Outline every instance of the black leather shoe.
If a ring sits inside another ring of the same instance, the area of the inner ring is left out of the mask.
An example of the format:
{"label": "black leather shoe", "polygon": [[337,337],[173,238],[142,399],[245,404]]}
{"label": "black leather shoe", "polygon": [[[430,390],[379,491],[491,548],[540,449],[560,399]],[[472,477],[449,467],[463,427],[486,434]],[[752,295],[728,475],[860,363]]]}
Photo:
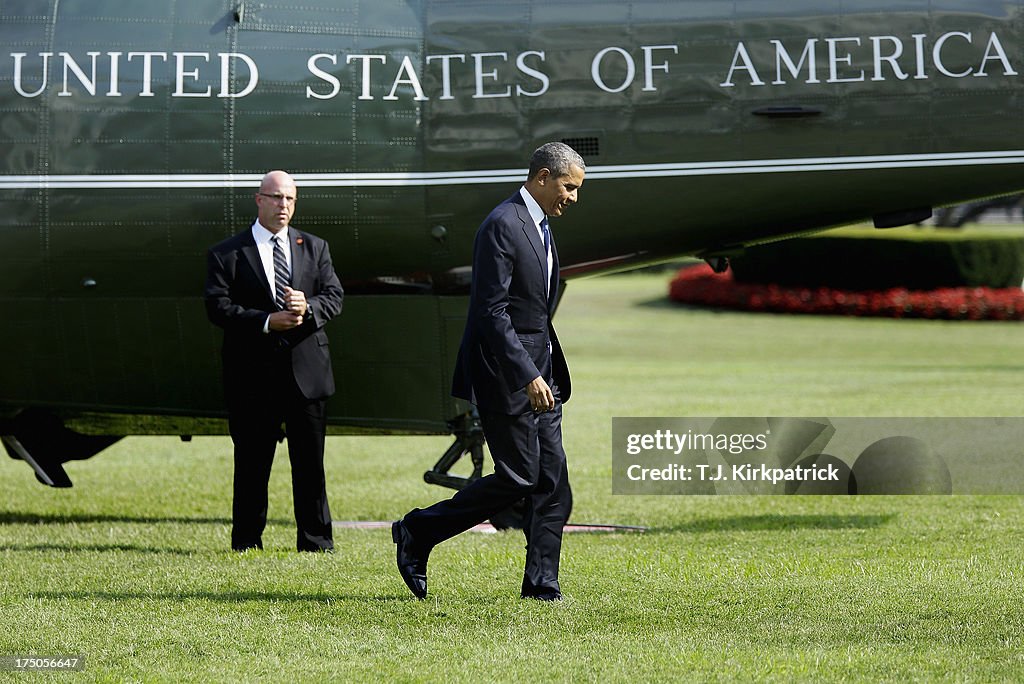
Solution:
{"label": "black leather shoe", "polygon": [[543,601],[562,601],[562,596],[559,590],[546,590],[544,591],[540,591],[529,593],[525,593],[521,595],[521,598],[528,599],[533,599]]}
{"label": "black leather shoe", "polygon": [[410,533],[401,519],[392,524],[392,534],[393,540],[396,545],[396,559],[399,572],[408,587],[418,599],[424,599],[427,593],[427,582],[426,569],[429,550],[425,552],[417,548]]}
{"label": "black leather shoe", "polygon": [[262,550],[263,548],[261,540],[256,542],[251,542],[247,543],[243,542],[232,542],[232,550],[239,553],[251,550]]}

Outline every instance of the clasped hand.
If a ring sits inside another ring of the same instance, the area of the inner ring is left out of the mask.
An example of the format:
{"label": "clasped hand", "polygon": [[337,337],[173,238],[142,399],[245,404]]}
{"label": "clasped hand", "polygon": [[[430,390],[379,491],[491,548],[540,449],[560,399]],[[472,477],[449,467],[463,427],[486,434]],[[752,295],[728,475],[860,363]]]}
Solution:
{"label": "clasped hand", "polygon": [[302,324],[303,318],[308,312],[308,304],[304,292],[287,287],[284,289],[287,309],[272,313],[269,320],[269,329],[276,331],[283,331],[292,329]]}

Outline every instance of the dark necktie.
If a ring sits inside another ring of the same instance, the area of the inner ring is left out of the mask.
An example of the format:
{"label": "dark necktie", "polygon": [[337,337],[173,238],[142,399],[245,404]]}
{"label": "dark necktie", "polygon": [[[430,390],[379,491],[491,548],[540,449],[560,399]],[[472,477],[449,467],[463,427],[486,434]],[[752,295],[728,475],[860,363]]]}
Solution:
{"label": "dark necktie", "polygon": [[547,294],[549,290],[550,286],[551,273],[549,271],[549,267],[551,252],[551,236],[549,226],[548,218],[545,216],[540,225],[542,233],[545,252],[544,257],[545,274],[547,276],[545,285]]}
{"label": "dark necktie", "polygon": [[273,243],[273,255],[275,282],[275,302],[280,310],[284,310],[287,308],[286,303],[285,288],[289,286],[290,280],[287,263],[280,240],[276,236],[272,238]]}

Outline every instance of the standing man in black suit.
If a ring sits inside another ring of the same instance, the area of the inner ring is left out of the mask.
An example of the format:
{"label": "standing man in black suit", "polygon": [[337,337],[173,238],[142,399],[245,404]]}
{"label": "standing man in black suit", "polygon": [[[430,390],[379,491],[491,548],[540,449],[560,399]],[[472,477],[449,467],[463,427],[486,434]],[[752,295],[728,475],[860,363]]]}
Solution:
{"label": "standing man in black suit", "polygon": [[325,324],[341,311],[343,294],[326,241],[288,226],[297,200],[296,182],[284,171],[266,173],[255,197],[258,218],[252,227],[210,248],[204,297],[210,321],[224,330],[223,355],[224,383],[234,455],[232,548],[237,551],[262,547],[262,533],[267,521],[268,483],[277,443],[287,435],[299,551],[329,551],[333,549],[332,523],[327,499],[323,460],[326,424],[325,403],[335,389]]}
{"label": "standing man in black suit", "polygon": [[558,577],[562,532],[570,513],[572,500],[561,436],[562,405],[570,396],[569,373],[551,319],[559,285],[558,258],[548,225],[548,216],[560,216],[576,199],[585,174],[584,160],[566,144],[551,142],[534,151],[525,185],[493,210],[480,226],[475,239],[469,312],[453,379],[453,395],[476,404],[496,472],[473,482],[450,498],[425,509],[414,509],[392,526],[399,572],[414,595],[422,599],[427,593],[426,560],[435,545],[468,529],[525,497],[527,503],[524,530],[528,543],[521,597],[551,601],[562,599]]}

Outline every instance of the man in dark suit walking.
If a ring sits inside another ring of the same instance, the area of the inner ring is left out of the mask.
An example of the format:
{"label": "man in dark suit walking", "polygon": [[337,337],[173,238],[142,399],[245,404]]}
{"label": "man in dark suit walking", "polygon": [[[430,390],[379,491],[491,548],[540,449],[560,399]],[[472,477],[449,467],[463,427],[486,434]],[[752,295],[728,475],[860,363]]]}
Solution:
{"label": "man in dark suit walking", "polygon": [[295,181],[284,171],[267,172],[255,197],[259,215],[252,227],[210,248],[204,297],[210,321],[224,330],[223,355],[224,383],[234,454],[232,549],[239,551],[262,547],[262,535],[267,519],[268,483],[277,443],[287,434],[299,552],[333,550],[332,526],[326,491],[323,458],[326,426],[325,403],[335,389],[325,325],[342,310],[343,291],[332,264],[326,241],[288,226],[297,200]]}
{"label": "man in dark suit walking", "polygon": [[576,198],[585,174],[585,162],[573,149],[561,143],[547,143],[534,152],[525,185],[491,212],[479,228],[475,239],[469,312],[453,379],[453,395],[476,404],[496,472],[473,482],[450,498],[425,509],[414,509],[392,526],[399,572],[414,595],[422,599],[427,593],[426,560],[435,545],[468,529],[525,497],[527,554],[521,596],[543,600],[561,600],[558,578],[562,533],[573,504],[561,436],[562,405],[570,396],[569,372],[551,321],[559,283],[558,260],[547,217],[560,215]]}

